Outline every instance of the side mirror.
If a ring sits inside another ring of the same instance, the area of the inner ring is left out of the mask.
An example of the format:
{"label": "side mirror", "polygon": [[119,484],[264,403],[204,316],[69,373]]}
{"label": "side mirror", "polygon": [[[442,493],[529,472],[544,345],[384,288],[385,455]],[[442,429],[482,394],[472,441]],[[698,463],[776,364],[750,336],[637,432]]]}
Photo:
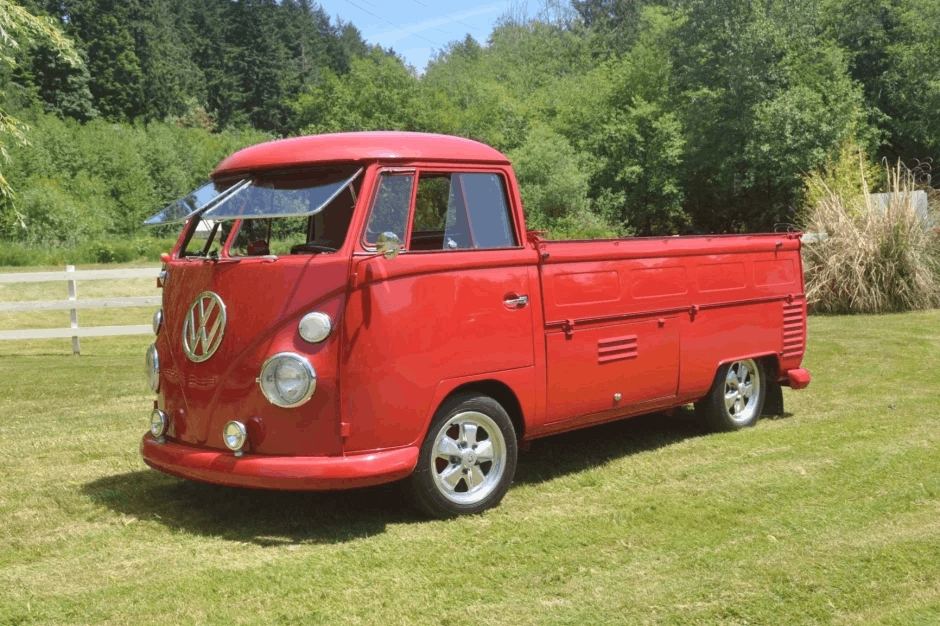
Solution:
{"label": "side mirror", "polygon": [[376,241],[376,252],[381,255],[390,260],[395,258],[400,252],[401,242],[397,234],[387,231],[377,236]]}

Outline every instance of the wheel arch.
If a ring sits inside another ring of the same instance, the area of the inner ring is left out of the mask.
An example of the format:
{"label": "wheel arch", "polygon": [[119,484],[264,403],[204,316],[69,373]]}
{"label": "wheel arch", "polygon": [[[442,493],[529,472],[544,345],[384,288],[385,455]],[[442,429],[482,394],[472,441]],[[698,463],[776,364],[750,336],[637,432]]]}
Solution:
{"label": "wheel arch", "polygon": [[769,380],[776,380],[780,370],[780,361],[779,354],[775,352],[762,352],[727,358],[723,359],[717,363],[714,369],[714,375],[716,376],[719,369],[726,364],[749,359],[759,361],[764,368]]}
{"label": "wheel arch", "polygon": [[[446,394],[440,401],[435,403],[431,415],[431,419],[443,405],[458,395],[471,394],[479,394],[489,396],[498,402],[505,410],[509,416],[515,430],[517,441],[523,441],[525,434],[525,419],[523,409],[518,397],[514,390],[506,383],[496,379],[491,378],[466,382],[457,386]],[[425,435],[430,424],[430,420],[428,420],[423,437]]]}
{"label": "wheel arch", "polygon": [[779,354],[772,352],[763,352],[765,353],[750,354],[743,356],[732,357],[720,360],[715,365],[712,374],[711,383],[708,388],[699,395],[697,394],[695,401],[700,400],[708,395],[713,386],[718,383],[718,373],[722,366],[737,361],[749,359],[753,359],[760,362],[764,369],[769,381],[776,381],[779,375],[780,369],[780,363]]}
{"label": "wheel arch", "polygon": [[[695,409],[698,419],[711,430],[715,432],[727,432],[739,430],[754,425],[763,413],[772,385],[776,384],[776,380],[779,364],[776,353],[753,353],[749,355],[722,360],[717,365],[713,382],[707,394],[695,402]],[[728,403],[729,397],[725,379],[733,364],[751,360],[761,371],[758,378],[760,391],[755,400],[754,395],[744,396],[740,379],[734,378],[738,382],[736,397],[733,399],[735,410],[731,412],[731,407]],[[737,403],[742,397],[746,398],[740,408]]]}

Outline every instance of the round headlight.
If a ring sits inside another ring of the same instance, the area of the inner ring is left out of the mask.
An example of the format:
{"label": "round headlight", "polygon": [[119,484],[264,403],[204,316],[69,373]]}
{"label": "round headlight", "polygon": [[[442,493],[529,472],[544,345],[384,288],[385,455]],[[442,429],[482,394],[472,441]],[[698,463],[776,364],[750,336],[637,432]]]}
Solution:
{"label": "round headlight", "polygon": [[158,309],[154,314],[152,323],[153,327],[153,331],[156,336],[158,334],[163,323],[163,313],[162,309]]}
{"label": "round headlight", "polygon": [[322,312],[313,312],[303,317],[299,324],[299,333],[304,340],[311,343],[318,343],[324,341],[330,334],[332,330],[332,322],[330,316]]}
{"label": "round headlight", "polygon": [[160,372],[158,351],[155,344],[151,344],[146,353],[146,371],[150,388],[156,393],[159,389],[160,381]]}
{"label": "round headlight", "polygon": [[167,419],[165,414],[158,409],[154,409],[151,415],[150,422],[150,431],[154,438],[159,439],[165,435],[167,428]]}
{"label": "round headlight", "polygon": [[245,425],[238,421],[229,421],[225,426],[223,430],[223,439],[226,446],[231,450],[237,452],[243,447],[247,440],[247,431]]}
{"label": "round headlight", "polygon": [[265,396],[271,403],[277,406],[287,408],[299,406],[308,401],[316,389],[316,373],[306,358],[294,353],[283,352],[276,354],[268,359],[262,367],[258,381]]}

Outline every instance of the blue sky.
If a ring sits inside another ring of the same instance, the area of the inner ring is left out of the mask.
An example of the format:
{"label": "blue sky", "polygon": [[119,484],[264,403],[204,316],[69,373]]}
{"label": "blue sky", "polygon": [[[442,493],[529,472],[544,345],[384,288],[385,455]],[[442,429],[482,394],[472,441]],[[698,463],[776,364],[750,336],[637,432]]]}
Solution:
{"label": "blue sky", "polygon": [[429,0],[324,0],[318,2],[334,21],[337,16],[355,25],[369,44],[380,44],[384,48],[392,48],[421,73],[434,52],[439,51],[451,41],[464,39],[468,32],[481,44],[485,43],[499,17],[509,9],[509,0],[464,0],[458,3],[443,3]]}

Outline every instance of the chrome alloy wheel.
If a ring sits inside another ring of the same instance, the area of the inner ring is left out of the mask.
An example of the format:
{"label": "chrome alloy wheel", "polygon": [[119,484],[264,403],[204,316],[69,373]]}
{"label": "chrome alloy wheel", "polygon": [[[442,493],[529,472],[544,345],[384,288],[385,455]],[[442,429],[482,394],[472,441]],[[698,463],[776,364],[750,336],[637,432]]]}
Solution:
{"label": "chrome alloy wheel", "polygon": [[501,430],[489,416],[475,411],[466,411],[453,416],[439,429],[434,444],[431,472],[435,485],[442,496],[448,500],[461,505],[474,505],[489,496],[499,485],[506,465],[506,445]]}
{"label": "chrome alloy wheel", "polygon": [[731,364],[726,375],[724,389],[724,404],[728,418],[737,425],[744,425],[755,419],[759,410],[760,395],[759,391],[761,387],[760,370],[755,362],[751,359],[737,361]]}

